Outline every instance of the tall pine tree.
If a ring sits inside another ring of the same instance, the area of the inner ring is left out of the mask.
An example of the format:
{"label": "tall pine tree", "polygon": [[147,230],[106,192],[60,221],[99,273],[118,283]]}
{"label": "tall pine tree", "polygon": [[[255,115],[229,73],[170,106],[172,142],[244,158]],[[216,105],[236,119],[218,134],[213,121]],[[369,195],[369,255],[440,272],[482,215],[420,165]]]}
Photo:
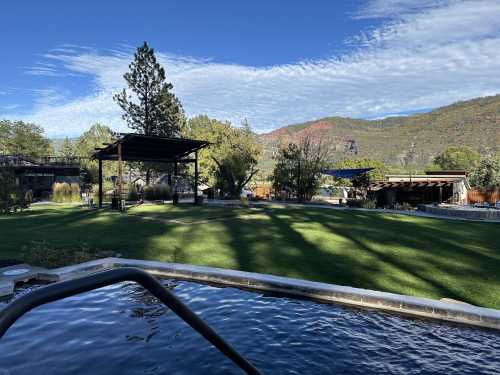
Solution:
{"label": "tall pine tree", "polygon": [[129,72],[124,74],[124,78],[127,82],[130,90],[135,96],[135,98],[125,89],[120,93],[115,95],[114,99],[124,111],[123,118],[128,124],[130,128],[142,134],[169,137],[179,137],[186,121],[182,105],[176,96],[171,92],[173,85],[166,81],[165,71],[158,63],[153,49],[145,42],[143,46],[139,47],[134,55],[134,59],[129,66]]}
{"label": "tall pine tree", "polygon": [[[158,63],[153,49],[145,42],[143,46],[139,47],[134,55],[134,60],[130,63],[128,72],[124,74],[124,78],[127,82],[130,91],[124,90],[114,96],[115,100],[124,111],[123,118],[128,124],[130,128],[141,134],[153,136],[174,137],[180,137],[186,122],[185,115],[181,104],[177,97],[171,92],[173,85],[166,81],[165,71]],[[171,173],[172,166],[145,162],[139,164],[139,168],[146,172],[146,183],[149,185],[153,170]]]}

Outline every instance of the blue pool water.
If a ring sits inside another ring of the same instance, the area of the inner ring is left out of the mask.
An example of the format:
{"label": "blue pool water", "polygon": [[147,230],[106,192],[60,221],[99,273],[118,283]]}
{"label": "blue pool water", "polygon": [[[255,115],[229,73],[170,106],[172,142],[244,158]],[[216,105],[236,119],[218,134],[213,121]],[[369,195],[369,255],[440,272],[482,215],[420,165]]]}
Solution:
{"label": "blue pool water", "polygon": [[[500,332],[465,327],[425,320],[412,319],[390,314],[267,295],[230,288],[222,288],[183,281],[163,280],[165,284],[265,374],[361,374],[384,373],[407,374],[500,374]],[[241,374],[234,365],[175,315],[134,283],[122,283],[39,307],[21,318],[0,341],[0,374],[22,375],[27,374],[93,374]],[[8,301],[0,301],[0,308]]]}

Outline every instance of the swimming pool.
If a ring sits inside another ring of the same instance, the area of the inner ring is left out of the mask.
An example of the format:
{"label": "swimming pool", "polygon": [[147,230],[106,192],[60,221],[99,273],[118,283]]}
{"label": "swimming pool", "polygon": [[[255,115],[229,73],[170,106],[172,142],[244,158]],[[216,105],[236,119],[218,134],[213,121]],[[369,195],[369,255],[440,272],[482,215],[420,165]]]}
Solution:
{"label": "swimming pool", "polygon": [[[473,328],[426,320],[412,319],[377,311],[364,310],[264,294],[185,281],[163,280],[163,284],[167,286],[241,353],[265,374],[395,373],[416,374],[500,374],[500,332]],[[240,374],[240,370],[167,308],[154,299],[145,289],[135,283],[120,283],[36,308],[20,319],[0,341],[0,369],[7,374]],[[2,300],[0,308],[9,301]],[[28,287],[19,293],[29,292]]]}

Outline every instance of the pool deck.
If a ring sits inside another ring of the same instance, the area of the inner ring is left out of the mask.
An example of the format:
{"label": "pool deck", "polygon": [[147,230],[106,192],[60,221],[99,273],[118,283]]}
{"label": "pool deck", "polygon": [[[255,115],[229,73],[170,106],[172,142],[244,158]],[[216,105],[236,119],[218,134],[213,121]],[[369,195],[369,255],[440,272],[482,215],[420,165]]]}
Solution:
{"label": "pool deck", "polygon": [[[442,301],[337,285],[283,277],[256,273],[192,265],[118,258],[105,258],[75,265],[49,270],[30,266],[25,264],[0,268],[0,297],[13,294],[16,283],[31,280],[47,281],[51,282],[72,279],[102,271],[122,267],[137,267],[157,277],[181,279],[242,288],[249,290],[279,293],[291,296],[303,297],[329,303],[337,303],[357,307],[382,310],[412,316],[439,320],[480,327],[500,330],[500,310],[485,308],[459,302]],[[15,270],[19,268],[28,268],[27,272],[19,275],[5,276],[3,272]]]}

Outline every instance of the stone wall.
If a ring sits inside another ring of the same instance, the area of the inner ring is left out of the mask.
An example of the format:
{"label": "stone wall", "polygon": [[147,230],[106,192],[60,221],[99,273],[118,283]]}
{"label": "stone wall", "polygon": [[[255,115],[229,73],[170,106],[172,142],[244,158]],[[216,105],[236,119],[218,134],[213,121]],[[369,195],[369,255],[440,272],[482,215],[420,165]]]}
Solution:
{"label": "stone wall", "polygon": [[431,205],[423,205],[419,207],[419,210],[432,214],[470,219],[483,220],[500,220],[500,209],[461,208],[457,208],[439,207]]}

